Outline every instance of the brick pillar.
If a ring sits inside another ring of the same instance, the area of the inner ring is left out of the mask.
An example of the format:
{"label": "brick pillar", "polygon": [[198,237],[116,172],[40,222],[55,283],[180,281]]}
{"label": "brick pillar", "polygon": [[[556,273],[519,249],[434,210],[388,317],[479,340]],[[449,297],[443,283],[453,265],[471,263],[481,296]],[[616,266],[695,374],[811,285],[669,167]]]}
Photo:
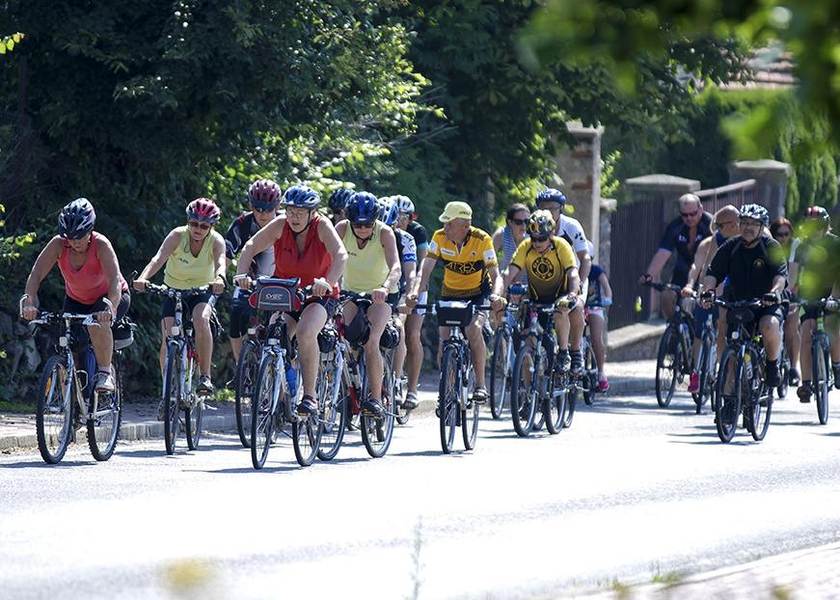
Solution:
{"label": "brick pillar", "polygon": [[583,127],[579,124],[571,123],[566,126],[574,139],[573,147],[564,146],[555,158],[556,168],[565,185],[563,190],[574,209],[573,217],[580,221],[586,236],[598,250],[600,238],[600,207],[601,141],[603,128]]}
{"label": "brick pillar", "polygon": [[757,201],[768,209],[771,220],[785,216],[785,205],[788,181],[792,170],[789,164],[769,159],[768,160],[738,161],[729,165],[730,183],[751,179],[756,179]]}

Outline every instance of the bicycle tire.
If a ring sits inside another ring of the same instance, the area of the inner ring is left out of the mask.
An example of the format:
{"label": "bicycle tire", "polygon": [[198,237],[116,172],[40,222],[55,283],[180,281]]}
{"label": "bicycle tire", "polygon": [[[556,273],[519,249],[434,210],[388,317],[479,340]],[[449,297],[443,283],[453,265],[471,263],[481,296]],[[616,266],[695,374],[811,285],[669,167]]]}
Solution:
{"label": "bicycle tire", "polygon": [[742,401],[746,427],[755,441],[762,441],[766,435],[769,426],[772,409],[772,392],[765,383],[764,368],[764,356],[747,349],[750,356],[750,362],[753,366],[750,379],[746,382],[746,394]]}
{"label": "bicycle tire", "polygon": [[543,410],[546,427],[549,433],[553,435],[559,434],[564,428],[564,419],[566,407],[566,402],[567,392],[563,383],[562,377],[555,371],[552,375],[552,384],[549,391],[549,397],[543,401]]}
{"label": "bicycle tire", "polygon": [[714,368],[714,347],[715,341],[705,330],[702,337],[699,359],[699,384],[697,393],[692,393],[692,397],[695,402],[695,408],[696,414],[700,414],[704,405],[711,395],[714,377],[712,371]]}
{"label": "bicycle tire", "polygon": [[493,354],[491,361],[489,394],[490,400],[491,415],[494,420],[501,419],[510,391],[510,352],[512,352],[512,335],[510,329],[507,325],[502,325],[495,334]]}
{"label": "bicycle tire", "polygon": [[584,378],[587,384],[583,391],[583,398],[586,405],[589,406],[593,405],[597,392],[597,364],[595,358],[594,351],[590,343],[587,343],[584,354]]}
{"label": "bicycle tire", "polygon": [[[336,368],[332,379],[323,378],[319,374],[318,387],[318,396],[327,399],[322,417],[323,424],[321,438],[317,455],[320,461],[330,461],[336,456],[340,449],[347,427],[347,414],[349,406],[346,388],[343,381],[342,373]],[[335,385],[338,385],[338,395],[333,394]],[[336,397],[335,404],[331,401],[334,396]]]}
{"label": "bicycle tire", "polygon": [[[38,446],[42,459],[49,464],[56,464],[61,461],[66,451],[72,436],[73,420],[73,399],[75,383],[71,381],[70,397],[66,400],[63,395],[63,388],[69,375],[65,357],[60,355],[53,355],[47,359],[39,379],[38,388],[38,398],[36,410],[36,429]],[[53,427],[61,425],[56,433],[52,432]],[[52,419],[51,415],[61,414],[60,418]]]}
{"label": "bicycle tire", "polygon": [[171,455],[175,452],[177,439],[180,428],[180,408],[182,392],[181,387],[180,366],[181,362],[180,347],[173,343],[168,345],[164,382],[163,398],[164,418],[164,437],[166,454]]}
{"label": "bicycle tire", "polygon": [[199,368],[196,360],[191,359],[187,362],[192,373],[187,373],[185,380],[190,382],[191,388],[185,398],[183,413],[184,417],[185,431],[188,449],[192,451],[198,449],[201,440],[203,415],[204,409],[203,398],[198,396],[197,391],[197,385],[199,374]]}
{"label": "bicycle tire", "polygon": [[[480,405],[469,400],[463,404],[464,408],[461,411],[461,428],[464,445],[466,450],[472,450],[475,448],[479,426],[480,412]],[[474,388],[474,373],[472,369],[468,369],[468,382],[467,389],[470,394]]]}
{"label": "bicycle tire", "polygon": [[[727,348],[721,358],[714,398],[715,422],[716,430],[722,443],[729,443],[733,438],[737,429],[737,424],[740,413],[741,381],[743,369],[743,365],[732,348]],[[731,364],[734,369],[732,394],[726,394],[727,372]]]}
{"label": "bicycle tire", "polygon": [[439,386],[438,411],[440,440],[443,453],[448,454],[452,452],[457,425],[459,406],[460,383],[459,378],[458,349],[453,345],[445,345],[441,361],[441,376]]}
{"label": "bicycle tire", "polygon": [[[253,467],[258,470],[263,468],[272,442],[274,426],[274,413],[276,408],[273,404],[272,394],[276,375],[273,356],[267,355],[262,358],[254,394],[254,400],[251,404],[251,444],[250,448]],[[278,403],[284,400],[280,398]]]}
{"label": "bicycle tire", "polygon": [[374,458],[381,458],[386,454],[392,440],[394,425],[395,382],[391,362],[391,354],[390,352],[383,357],[383,375],[381,401],[384,411],[382,417],[375,417],[362,412],[360,419],[360,427],[363,443],[369,455]]}
{"label": "bicycle tire", "polygon": [[789,358],[783,344],[782,347],[779,362],[781,381],[780,385],[776,389],[779,399],[785,399],[789,390],[789,375],[791,366]]}
{"label": "bicycle tire", "polygon": [[318,453],[322,429],[322,425],[318,414],[298,419],[292,422],[292,433],[294,453],[297,461],[300,466],[305,467],[310,466],[314,461]]}
{"label": "bicycle tire", "polygon": [[566,396],[565,409],[563,415],[563,428],[565,429],[570,428],[573,421],[574,416],[578,399],[581,394],[580,389],[576,386],[567,387]]}
{"label": "bicycle tire", "polygon": [[118,440],[121,421],[122,397],[122,380],[116,356],[112,364],[115,387],[114,392],[106,394],[96,393],[98,397],[97,406],[97,414],[104,410],[102,403],[107,402],[110,415],[110,425],[103,426],[103,421],[95,416],[87,424],[87,438],[90,451],[93,457],[98,461],[106,461],[110,459],[114,452]]}
{"label": "bicycle tire", "polygon": [[250,405],[253,395],[259,367],[259,352],[258,345],[249,339],[243,344],[237,364],[235,379],[235,413],[237,430],[242,446],[246,448],[250,447],[250,419],[251,409]]}
{"label": "bicycle tire", "polygon": [[681,361],[681,345],[676,333],[670,325],[661,338],[657,352],[657,358],[655,384],[656,394],[658,405],[662,408],[667,408],[670,404],[673,397]]}
{"label": "bicycle tire", "polygon": [[[513,371],[510,402],[512,423],[517,434],[521,437],[528,437],[533,429],[536,407],[539,401],[538,395],[540,374],[538,365],[536,365],[535,351],[528,342],[524,342],[517,353]],[[530,374],[530,380],[525,376]]]}
{"label": "bicycle tire", "polygon": [[815,334],[811,346],[813,385],[816,402],[817,412],[819,423],[823,425],[827,424],[829,416],[829,394],[830,394],[828,373],[831,367],[830,362],[829,352],[823,345],[822,338],[819,334]]}

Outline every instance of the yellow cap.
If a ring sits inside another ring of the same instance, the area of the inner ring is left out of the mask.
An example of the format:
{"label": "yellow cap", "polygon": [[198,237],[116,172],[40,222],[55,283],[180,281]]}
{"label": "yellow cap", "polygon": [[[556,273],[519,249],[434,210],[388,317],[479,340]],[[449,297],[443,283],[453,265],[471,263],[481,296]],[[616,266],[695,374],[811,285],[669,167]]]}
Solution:
{"label": "yellow cap", "polygon": [[472,216],[472,209],[466,202],[454,201],[448,203],[445,207],[444,211],[439,218],[439,222],[446,223],[454,219],[460,218],[464,219],[471,220]]}

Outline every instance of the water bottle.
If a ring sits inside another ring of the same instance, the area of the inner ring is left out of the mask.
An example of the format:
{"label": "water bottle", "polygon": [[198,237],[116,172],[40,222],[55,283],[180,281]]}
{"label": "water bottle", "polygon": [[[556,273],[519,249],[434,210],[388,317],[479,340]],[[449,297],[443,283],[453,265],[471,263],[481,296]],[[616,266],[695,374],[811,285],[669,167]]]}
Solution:
{"label": "water bottle", "polygon": [[287,363],[285,373],[286,380],[290,395],[293,397],[296,395],[297,385],[297,380],[298,376],[297,371],[292,365],[291,363]]}

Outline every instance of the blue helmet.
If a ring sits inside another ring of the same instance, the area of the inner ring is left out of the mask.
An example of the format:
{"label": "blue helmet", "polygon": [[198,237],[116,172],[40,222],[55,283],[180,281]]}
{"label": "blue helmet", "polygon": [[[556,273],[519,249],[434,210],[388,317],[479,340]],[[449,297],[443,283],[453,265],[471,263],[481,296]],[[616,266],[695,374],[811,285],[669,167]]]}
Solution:
{"label": "blue helmet", "polygon": [[320,203],[320,196],[315,190],[305,185],[296,185],[287,189],[280,203],[284,206],[292,206],[311,210],[317,208]]}
{"label": "blue helmet", "polygon": [[349,188],[342,187],[333,191],[330,196],[328,202],[329,209],[334,213],[341,210],[345,210],[349,201],[353,196],[355,192]]}
{"label": "blue helmet", "polygon": [[565,205],[567,201],[566,196],[560,191],[553,188],[547,188],[537,194],[536,201],[537,206],[544,202],[555,202],[561,205],[561,207]]}
{"label": "blue helmet", "polygon": [[351,223],[355,224],[364,223],[372,223],[378,218],[380,211],[380,206],[378,200],[372,193],[366,192],[357,192],[349,201],[347,207],[347,216]]}
{"label": "blue helmet", "polygon": [[392,196],[380,198],[381,212],[379,219],[389,226],[394,226],[397,221],[400,214],[399,206],[395,200],[398,197]]}

